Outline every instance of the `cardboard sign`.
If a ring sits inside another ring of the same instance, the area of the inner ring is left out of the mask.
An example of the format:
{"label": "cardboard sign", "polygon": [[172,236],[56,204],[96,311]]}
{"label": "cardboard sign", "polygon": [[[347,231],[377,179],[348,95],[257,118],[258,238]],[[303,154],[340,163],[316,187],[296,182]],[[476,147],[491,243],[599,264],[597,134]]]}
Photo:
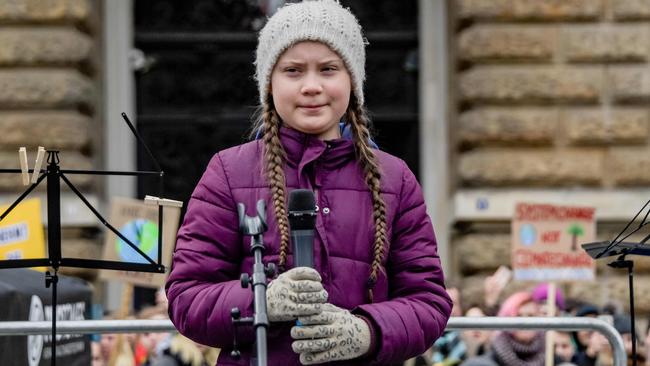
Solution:
{"label": "cardboard sign", "polygon": [[512,249],[511,254],[513,271],[515,280],[535,281],[558,281],[593,280],[595,276],[595,263],[578,244],[586,242],[593,242],[595,237],[595,207],[585,207],[563,206],[544,204],[518,203],[515,208],[515,216],[512,222]]}
{"label": "cardboard sign", "polygon": [[[158,220],[158,206],[146,205],[140,200],[125,198],[114,198],[111,203],[110,217],[109,222],[123,235],[154,261],[158,262],[158,237],[159,233]],[[106,260],[145,264],[150,263],[128,244],[111,231],[107,231],[103,259]],[[167,273],[163,274],[156,273],[108,270],[100,270],[100,278],[107,280],[118,280],[144,287],[159,287],[164,285]],[[173,251],[180,214],[180,208],[174,207],[164,207],[163,220],[164,231],[163,235],[162,262],[168,273],[171,263],[171,256]]]}
{"label": "cardboard sign", "polygon": [[[44,229],[41,217],[41,208],[40,199],[29,199],[23,201],[11,211],[11,213],[0,222],[0,260],[19,259],[27,259],[46,258],[46,253],[44,237]],[[0,213],[4,212],[10,205],[0,206]],[[44,271],[45,267],[38,267],[37,270]]]}

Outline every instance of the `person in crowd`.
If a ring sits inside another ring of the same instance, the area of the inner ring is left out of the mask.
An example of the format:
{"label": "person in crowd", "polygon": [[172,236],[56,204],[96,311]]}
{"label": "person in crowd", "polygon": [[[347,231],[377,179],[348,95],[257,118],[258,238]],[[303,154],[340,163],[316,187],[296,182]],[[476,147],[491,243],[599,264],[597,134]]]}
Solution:
{"label": "person in crowd", "polygon": [[[371,138],[363,91],[365,75],[365,42],[359,23],[351,12],[334,0],[291,2],[279,9],[260,31],[255,62],[261,112],[252,130],[258,139],[215,154],[192,195],[177,241],[171,272],[166,285],[171,320],[182,334],[201,344],[220,347],[219,365],[249,364],[256,336],[249,330],[237,331],[242,359],[238,361],[230,357],[235,331],[231,319],[231,308],[238,307],[245,318],[253,314],[253,293],[239,284],[240,273],[252,269],[251,241],[240,233],[236,204],[243,202],[250,216],[259,200],[266,202],[268,231],[264,232],[264,262],[276,262],[280,275],[269,283],[266,295],[269,322],[268,351],[269,365],[319,364],[334,361],[345,361],[349,364],[396,364],[426,351],[443,332],[453,304],[447,295],[433,230],[418,181],[404,162],[376,148]],[[315,268],[293,267],[287,202],[290,191],[299,188],[314,191],[317,208],[313,250]]]}
{"label": "person in crowd", "polygon": [[571,333],[568,332],[554,331],[554,350],[556,358],[560,360],[563,363],[569,363],[573,362],[573,358],[575,354],[575,346],[573,342]]}
{"label": "person in crowd", "polygon": [[587,303],[583,300],[578,298],[572,297],[566,297],[565,300],[565,309],[564,311],[565,315],[570,316],[576,316],[576,314],[579,308],[580,308]]}
{"label": "person in crowd", "polygon": [[168,301],[166,295],[164,286],[160,286],[156,291],[155,296],[154,302],[155,300],[155,306],[157,307],[161,307],[165,309],[169,308],[168,307]]}
{"label": "person in crowd", "polygon": [[100,354],[104,364],[108,364],[112,354],[115,352],[118,334],[105,333],[101,335],[99,344],[100,350]]}
{"label": "person in crowd", "polygon": [[[469,358],[485,354],[490,349],[490,342],[493,332],[491,331],[474,329],[476,330],[467,330],[460,333],[466,347],[466,357]],[[468,309],[465,314],[466,317],[482,317],[486,316],[485,312],[478,306],[473,306]]]}
{"label": "person in crowd", "polygon": [[[572,362],[579,366],[591,366],[595,365],[598,354],[609,346],[605,337],[597,332],[590,330],[580,330],[571,333],[573,341],[576,347],[575,353],[573,357]],[[584,303],[576,309],[575,317],[588,317],[595,318],[599,316],[600,312],[599,308],[595,305],[587,303]]]}
{"label": "person in crowd", "polygon": [[102,354],[102,349],[101,345],[99,341],[91,341],[91,366],[106,366],[103,355]]}
{"label": "person in crowd", "polygon": [[150,366],[212,366],[217,364],[217,359],[219,354],[219,350],[196,343],[185,337],[180,334],[174,334],[161,350],[161,353],[151,361]]}
{"label": "person in crowd", "polygon": [[[539,312],[538,316],[549,316],[548,302],[547,300],[548,298],[549,283],[541,283],[533,288],[531,295],[532,300],[539,305]],[[565,304],[563,292],[559,286],[556,286],[555,295],[555,309],[554,313],[557,317],[565,308]]]}
{"label": "person in crowd", "polygon": [[[459,331],[455,330],[446,330],[440,338],[436,341],[431,349],[422,356],[426,359],[430,357],[430,362],[437,366],[451,366],[456,365],[466,358],[466,347]],[[461,295],[458,286],[451,285],[447,288],[447,292],[452,301],[452,309],[451,316],[462,316],[463,312],[461,300]]]}
{"label": "person in crowd", "polygon": [[[631,365],[633,356],[632,343],[632,332],[636,331],[632,325],[630,316],[626,314],[616,314],[614,316],[613,323],[614,327],[619,333],[623,339],[624,346],[628,359],[628,364]],[[636,350],[637,364],[640,365],[645,363],[645,351],[643,345],[640,341],[639,337],[637,335],[637,345]]]}
{"label": "person in crowd", "polygon": [[[106,333],[101,336],[100,342],[102,358],[104,359],[106,366],[136,366],[134,354],[134,350],[136,335],[135,333],[124,333],[114,334]],[[103,318],[106,320],[114,320],[120,317],[115,314],[108,314]],[[129,315],[126,320],[133,319],[136,317]]]}
{"label": "person in crowd", "polygon": [[[134,353],[136,366],[151,366],[154,362],[162,353],[163,348],[167,345],[169,339],[172,335],[168,332],[146,332],[137,334],[135,341],[135,346]],[[159,320],[164,320],[169,319],[165,307],[157,305],[144,308],[138,313],[138,319]]]}
{"label": "person in crowd", "polygon": [[491,275],[486,277],[483,283],[484,297],[483,309],[488,316],[493,316],[497,314],[500,306],[500,300],[504,291],[512,276],[512,272],[507,266],[501,266]]}
{"label": "person in crowd", "polygon": [[128,340],[130,340],[123,334],[118,334],[116,343],[115,347],[111,353],[107,366],[136,366],[135,361],[133,346]]}
{"label": "person in crowd", "polygon": [[[519,366],[523,365],[538,366],[544,365],[545,361],[545,338],[543,332],[530,330],[516,330],[514,331],[502,331],[498,332],[492,341],[490,349],[485,355],[469,359],[460,365],[467,366]],[[539,312],[539,306],[533,300],[530,292],[523,291],[517,292],[508,297],[501,306],[499,311],[498,316],[503,317],[516,316],[523,317],[538,316]]]}

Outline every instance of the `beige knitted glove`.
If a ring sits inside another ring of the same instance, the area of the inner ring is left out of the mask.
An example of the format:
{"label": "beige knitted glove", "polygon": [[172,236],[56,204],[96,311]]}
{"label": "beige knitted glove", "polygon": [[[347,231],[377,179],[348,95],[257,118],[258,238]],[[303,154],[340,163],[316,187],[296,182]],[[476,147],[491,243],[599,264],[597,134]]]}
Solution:
{"label": "beige knitted glove", "polygon": [[281,274],[275,279],[269,283],[266,294],[267,302],[267,310],[269,321],[273,322],[294,320],[301,316],[306,316],[320,313],[322,304],[327,302],[328,295],[321,283],[321,278],[318,272],[312,268],[304,267],[297,267]]}
{"label": "beige knitted glove", "polygon": [[371,331],[366,321],[352,314],[348,311],[330,304],[324,304],[321,314],[298,318],[302,325],[292,327],[291,336],[295,340],[292,344],[293,351],[300,354],[300,362],[304,365],[317,364],[326,362],[353,359],[364,355],[368,352],[371,345]]}

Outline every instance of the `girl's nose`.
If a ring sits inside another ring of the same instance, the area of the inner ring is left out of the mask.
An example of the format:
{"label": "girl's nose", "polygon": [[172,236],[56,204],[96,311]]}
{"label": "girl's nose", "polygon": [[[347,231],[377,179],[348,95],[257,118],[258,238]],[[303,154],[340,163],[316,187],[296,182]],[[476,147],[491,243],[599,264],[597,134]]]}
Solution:
{"label": "girl's nose", "polygon": [[303,80],[303,84],[301,89],[301,93],[309,95],[317,94],[322,92],[323,88],[320,80],[318,76],[311,73],[307,73]]}

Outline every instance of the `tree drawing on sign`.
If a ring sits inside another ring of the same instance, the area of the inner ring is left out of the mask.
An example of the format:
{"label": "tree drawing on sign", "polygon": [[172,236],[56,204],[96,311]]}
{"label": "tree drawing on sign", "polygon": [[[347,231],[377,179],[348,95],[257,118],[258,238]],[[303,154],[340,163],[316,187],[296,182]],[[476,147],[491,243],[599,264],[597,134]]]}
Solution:
{"label": "tree drawing on sign", "polygon": [[584,235],[584,231],[581,225],[575,223],[569,226],[568,232],[572,237],[572,242],[571,251],[576,251],[577,249],[577,238],[580,236]]}

